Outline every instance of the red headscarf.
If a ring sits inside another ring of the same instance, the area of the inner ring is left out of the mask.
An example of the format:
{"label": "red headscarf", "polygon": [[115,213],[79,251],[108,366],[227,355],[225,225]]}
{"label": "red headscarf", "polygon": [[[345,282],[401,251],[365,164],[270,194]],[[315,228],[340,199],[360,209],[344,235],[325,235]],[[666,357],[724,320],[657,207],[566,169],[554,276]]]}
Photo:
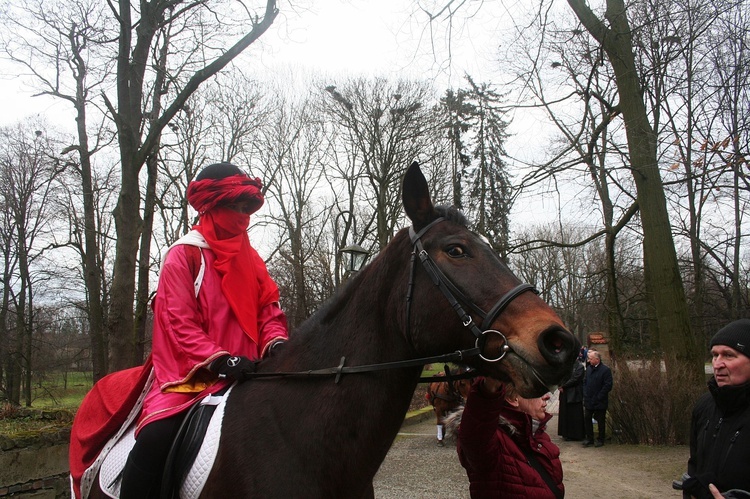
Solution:
{"label": "red headscarf", "polygon": [[278,287],[271,278],[262,259],[251,246],[246,232],[251,216],[221,206],[227,203],[243,201],[253,201],[257,203],[256,211],[263,203],[260,180],[250,178],[244,175],[234,175],[229,177],[218,179],[205,179],[191,182],[188,188],[188,201],[200,214],[200,222],[193,228],[201,233],[216,256],[215,267],[222,277],[221,284],[222,291],[242,328],[254,342],[258,342],[258,330],[257,319],[260,309],[271,303],[279,300]]}
{"label": "red headscarf", "polygon": [[190,182],[187,194],[188,201],[201,215],[218,205],[242,201],[249,201],[254,204],[252,212],[256,211],[262,206],[264,199],[261,189],[262,184],[259,178],[253,178],[240,173],[222,178],[205,178]]}

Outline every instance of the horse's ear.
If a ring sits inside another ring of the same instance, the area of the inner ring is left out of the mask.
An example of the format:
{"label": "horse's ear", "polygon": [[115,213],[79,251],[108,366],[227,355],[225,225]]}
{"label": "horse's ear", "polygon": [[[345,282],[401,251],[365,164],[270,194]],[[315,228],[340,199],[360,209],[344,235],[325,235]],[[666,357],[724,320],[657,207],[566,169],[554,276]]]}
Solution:
{"label": "horse's ear", "polygon": [[407,170],[403,180],[402,193],[402,199],[405,211],[407,215],[412,222],[416,231],[429,223],[435,218],[433,205],[430,196],[427,182],[419,167],[419,165],[416,161],[411,164]]}

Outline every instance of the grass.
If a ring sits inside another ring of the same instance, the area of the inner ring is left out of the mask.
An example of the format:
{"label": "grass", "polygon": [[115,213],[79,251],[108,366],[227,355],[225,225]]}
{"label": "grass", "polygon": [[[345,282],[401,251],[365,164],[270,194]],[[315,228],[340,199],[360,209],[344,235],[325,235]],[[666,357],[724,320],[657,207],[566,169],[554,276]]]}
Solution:
{"label": "grass", "polygon": [[66,375],[62,373],[56,373],[48,375],[45,379],[36,383],[32,390],[32,409],[65,409],[75,411],[79,406],[84,396],[92,388],[92,377],[90,373],[73,372]]}
{"label": "grass", "polygon": [[32,407],[15,407],[8,404],[0,407],[0,435],[13,439],[21,438],[49,430],[57,430],[68,425],[86,393],[90,390],[92,383],[91,373],[54,373],[46,375],[43,379],[36,382],[32,388]]}

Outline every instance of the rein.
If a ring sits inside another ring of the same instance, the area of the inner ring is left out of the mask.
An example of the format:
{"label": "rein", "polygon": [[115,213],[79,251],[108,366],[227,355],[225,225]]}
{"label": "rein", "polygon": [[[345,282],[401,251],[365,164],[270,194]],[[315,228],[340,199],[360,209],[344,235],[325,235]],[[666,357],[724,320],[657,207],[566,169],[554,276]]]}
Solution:
{"label": "rein", "polygon": [[[468,356],[476,355],[473,348],[468,350],[461,350],[448,354],[407,360],[357,366],[345,366],[345,357],[342,357],[339,366],[314,370],[290,372],[262,372],[246,373],[246,376],[254,378],[283,377],[308,377],[335,376],[335,384],[340,381],[341,375],[359,373],[379,371],[400,368],[420,366],[432,363],[443,362],[460,362]],[[451,375],[451,380],[475,377],[477,374],[467,373],[472,375]],[[435,381],[434,378],[421,377],[419,382],[430,382]]]}
{"label": "rein", "polygon": [[[529,291],[540,294],[533,286],[527,283],[519,284],[502,296],[487,314],[461,292],[439,268],[423,247],[421,237],[431,228],[446,219],[439,217],[416,233],[411,226],[409,232],[413,247],[409,280],[406,299],[407,305],[406,337],[411,344],[411,302],[413,291],[417,256],[433,282],[441,291],[459,317],[464,327],[469,328],[476,338],[473,348],[436,356],[383,363],[357,366],[345,366],[346,357],[342,357],[339,365],[335,367],[295,372],[257,372],[245,374],[251,378],[288,377],[308,377],[335,376],[335,383],[339,383],[342,375],[420,366],[438,362],[462,362],[466,357],[478,356],[487,362],[496,362],[502,359],[511,348],[506,337],[499,331],[488,328],[498,315],[508,306],[511,301],[524,292]],[[502,352],[496,359],[488,359],[482,355],[487,333],[499,335],[503,341]],[[462,306],[462,302],[483,320],[481,330]],[[451,380],[476,377],[475,373],[470,372],[460,375],[451,375]],[[420,377],[419,382],[433,382],[432,378]]]}

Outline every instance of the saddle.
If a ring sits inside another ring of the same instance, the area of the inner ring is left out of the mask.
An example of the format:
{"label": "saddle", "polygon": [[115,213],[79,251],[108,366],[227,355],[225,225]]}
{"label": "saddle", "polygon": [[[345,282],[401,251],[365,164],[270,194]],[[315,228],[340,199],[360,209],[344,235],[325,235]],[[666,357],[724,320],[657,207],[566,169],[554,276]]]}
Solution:
{"label": "saddle", "polygon": [[[216,457],[223,419],[225,404],[232,387],[230,386],[216,394],[206,397],[192,406],[186,415],[171,448],[165,467],[160,497],[164,499],[198,499]],[[118,438],[102,461],[99,473],[99,486],[106,495],[114,499],[119,497],[122,474],[128,456],[135,442],[135,422]]]}
{"label": "saddle", "polygon": [[[179,499],[181,486],[196,463],[196,459],[201,455],[202,459],[197,463],[197,469],[188,485],[192,488],[199,487],[195,494],[195,498],[199,495],[209,471],[211,470],[216,454],[226,398],[231,389],[231,385],[204,399],[189,410],[179,430],[168,456],[163,476],[160,498],[165,499]],[[209,429],[218,405],[221,405],[218,424],[216,423],[209,434]],[[206,437],[211,439],[204,453],[200,455]]]}

